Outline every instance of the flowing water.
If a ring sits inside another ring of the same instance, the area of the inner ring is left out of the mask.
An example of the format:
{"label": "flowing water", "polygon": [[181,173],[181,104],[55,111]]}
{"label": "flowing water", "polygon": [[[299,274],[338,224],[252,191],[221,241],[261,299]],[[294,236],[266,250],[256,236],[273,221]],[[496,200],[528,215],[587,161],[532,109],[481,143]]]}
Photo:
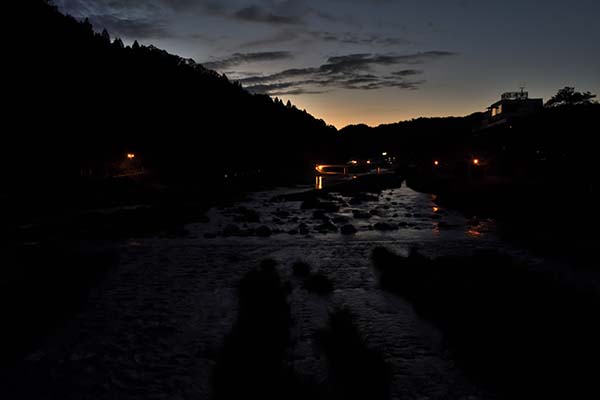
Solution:
{"label": "flowing water", "polygon": [[[498,248],[517,257],[530,257],[526,252],[513,249],[497,238],[493,220],[470,218],[436,205],[433,197],[404,187],[383,191],[377,199],[353,205],[350,198],[337,197],[344,206],[336,213],[327,213],[331,220],[353,224],[358,230],[357,234],[319,233],[315,230],[323,221],[314,218],[312,210],[301,210],[301,202],[274,202],[274,196],[310,188],[295,187],[255,193],[239,204],[211,209],[208,214],[211,222],[186,225],[190,236],[175,238],[133,238],[120,243],[122,257],[106,283],[92,294],[91,305],[79,314],[64,332],[60,332],[45,346],[27,359],[27,368],[36,375],[50,371],[39,391],[50,399],[60,386],[60,398],[208,398],[211,392],[210,377],[224,338],[231,330],[238,311],[237,287],[243,275],[267,258],[276,260],[281,277],[291,282],[292,290],[288,298],[294,321],[292,328],[293,341],[287,358],[297,374],[322,381],[327,377],[327,363],[314,344],[315,332],[327,324],[329,312],[340,306],[350,310],[367,346],[378,351],[392,369],[392,397],[400,399],[474,399],[495,397],[467,378],[456,366],[439,332],[419,317],[404,299],[380,289],[370,261],[371,251],[379,245],[398,253],[407,253],[413,246],[428,255],[466,254],[480,248]],[[329,296],[309,293],[292,274],[292,264],[300,260],[332,279],[335,288]],[[275,233],[269,237],[220,235],[232,223],[242,230],[266,225]],[[239,206],[259,212],[261,222],[235,222]],[[398,225],[398,229],[383,232],[373,228],[379,222]],[[303,222],[310,232],[304,236],[294,232]],[[368,214],[370,218],[355,218],[356,210]]]}

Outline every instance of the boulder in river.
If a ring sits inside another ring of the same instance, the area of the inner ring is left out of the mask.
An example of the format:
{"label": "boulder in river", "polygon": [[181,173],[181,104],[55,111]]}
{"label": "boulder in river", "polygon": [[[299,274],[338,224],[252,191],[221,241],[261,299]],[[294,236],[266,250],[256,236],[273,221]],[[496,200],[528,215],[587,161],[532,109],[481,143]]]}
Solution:
{"label": "boulder in river", "polygon": [[243,206],[239,206],[234,211],[235,216],[233,221],[240,223],[256,223],[260,222],[260,216],[258,212],[254,210],[247,208]]}
{"label": "boulder in river", "polygon": [[343,216],[336,216],[332,218],[332,222],[336,223],[337,224],[346,224],[350,221],[349,220],[347,217]]}
{"label": "boulder in river", "polygon": [[306,263],[301,261],[297,261],[299,262],[295,262],[292,266],[293,274],[295,276],[302,277],[306,277],[310,275],[310,266]]}
{"label": "boulder in river", "polygon": [[361,204],[365,202],[370,202],[377,201],[379,200],[378,196],[373,195],[364,193],[360,193],[356,195],[352,197],[352,198],[349,202],[349,204],[353,205],[357,205]]}
{"label": "boulder in river", "polygon": [[382,222],[381,222],[374,224],[374,229],[380,231],[390,231],[397,230],[398,228],[398,226],[394,224]]}
{"label": "boulder in river", "polygon": [[317,210],[313,212],[313,219],[319,219],[324,221],[328,221],[329,219],[329,218],[325,213],[323,210]]}
{"label": "boulder in river", "polygon": [[338,230],[337,226],[330,222],[331,221],[327,221],[322,224],[315,229],[321,233],[336,233]]}
{"label": "boulder in river", "polygon": [[272,235],[273,231],[267,226],[263,225],[263,226],[258,227],[255,231],[256,236],[263,237],[268,237]]}
{"label": "boulder in river", "polygon": [[311,209],[315,209],[322,210],[325,212],[337,212],[340,207],[336,203],[327,201],[322,201],[317,198],[309,198],[303,201],[301,205],[301,209],[306,210]]}
{"label": "boulder in river", "polygon": [[358,232],[355,226],[351,224],[347,224],[341,227],[341,234],[346,235],[352,235]]}
{"label": "boulder in river", "polygon": [[277,217],[281,219],[285,219],[290,217],[290,213],[288,211],[282,210],[278,210],[273,214]]}
{"label": "boulder in river", "polygon": [[305,286],[306,290],[313,293],[322,294],[326,294],[332,292],[334,288],[333,283],[327,276],[319,273],[310,275],[305,282]]}
{"label": "boulder in river", "polygon": [[355,219],[368,219],[372,217],[373,216],[369,213],[362,210],[353,210],[352,212]]}
{"label": "boulder in river", "polygon": [[298,228],[299,233],[303,235],[308,235],[310,231],[308,225],[305,223],[301,223]]}
{"label": "boulder in river", "polygon": [[228,225],[223,229],[222,234],[225,237],[227,237],[239,235],[240,231],[240,227],[234,224],[229,224],[231,225]]}

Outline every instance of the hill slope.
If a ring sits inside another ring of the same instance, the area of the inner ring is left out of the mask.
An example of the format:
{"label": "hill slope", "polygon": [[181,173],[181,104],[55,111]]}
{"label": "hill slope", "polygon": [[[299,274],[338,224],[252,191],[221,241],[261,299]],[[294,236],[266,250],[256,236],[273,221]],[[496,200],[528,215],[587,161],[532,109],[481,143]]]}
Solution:
{"label": "hill slope", "polygon": [[8,64],[12,83],[6,93],[10,103],[6,114],[14,125],[10,142],[2,149],[3,173],[13,180],[32,180],[37,182],[78,179],[83,169],[105,172],[105,163],[123,160],[127,152],[135,152],[139,160],[164,176],[181,178],[188,175],[221,176],[228,171],[282,170],[300,170],[332,151],[337,131],[306,113],[263,95],[253,95],[226,78],[195,63],[151,46],[123,46],[122,41],[94,32],[90,24],[64,15],[43,0],[25,0],[14,6],[10,18],[21,22],[11,44]]}

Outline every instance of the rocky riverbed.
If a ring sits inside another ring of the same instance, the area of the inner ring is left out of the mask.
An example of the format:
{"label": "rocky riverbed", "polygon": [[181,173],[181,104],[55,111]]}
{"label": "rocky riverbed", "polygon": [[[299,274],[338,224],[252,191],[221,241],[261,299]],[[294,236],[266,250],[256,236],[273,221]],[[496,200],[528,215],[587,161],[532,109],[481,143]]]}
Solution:
{"label": "rocky riverbed", "polygon": [[[212,208],[202,221],[191,223],[175,235],[132,237],[109,244],[120,254],[117,265],[91,294],[86,306],[67,324],[56,331],[21,363],[10,388],[15,397],[76,399],[153,398],[174,399],[228,397],[223,382],[250,392],[263,389],[247,388],[248,379],[231,365],[245,365],[248,371],[262,368],[274,376],[267,376],[273,390],[261,394],[275,399],[287,390],[313,398],[350,398],[342,389],[354,381],[355,393],[377,393],[376,398],[411,399],[488,399],[500,396],[489,386],[460,368],[441,329],[416,312],[412,304],[398,293],[382,289],[371,260],[374,248],[383,247],[401,255],[415,248],[428,257],[464,256],[492,249],[532,265],[541,265],[542,260],[497,238],[494,220],[466,216],[437,206],[433,197],[401,186],[376,193],[326,193],[304,197],[288,196],[311,189],[307,187],[283,188],[250,194],[244,201]],[[252,320],[264,327],[253,328]]]}

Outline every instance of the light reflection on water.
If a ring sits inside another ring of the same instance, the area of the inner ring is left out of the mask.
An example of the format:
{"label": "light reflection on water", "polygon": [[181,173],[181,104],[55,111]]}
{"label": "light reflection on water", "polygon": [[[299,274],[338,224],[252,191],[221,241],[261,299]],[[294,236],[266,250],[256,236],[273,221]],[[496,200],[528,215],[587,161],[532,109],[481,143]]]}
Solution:
{"label": "light reflection on water", "polygon": [[483,234],[484,233],[480,231],[475,228],[471,227],[472,228],[467,229],[466,232],[467,235],[474,238],[478,238],[482,236]]}
{"label": "light reflection on water", "polygon": [[485,236],[489,236],[489,234],[495,231],[496,227],[494,221],[490,219],[482,219],[484,220],[468,221],[465,231],[466,235],[472,238],[481,238]]}
{"label": "light reflection on water", "polygon": [[[317,190],[321,190],[325,187],[331,186],[332,184],[336,184],[344,181],[349,179],[349,176],[341,174],[333,174],[329,175],[315,175],[315,183],[314,188]],[[353,176],[352,179],[356,179],[356,176]]]}
{"label": "light reflection on water", "polygon": [[[441,249],[454,249],[457,243],[468,243],[478,247],[497,240],[495,222],[491,219],[471,215],[467,216],[457,211],[435,202],[435,196],[415,191],[403,185],[402,186],[383,190],[376,200],[361,200],[360,196],[339,193],[334,190],[330,201],[339,203],[339,210],[327,213],[327,217],[338,230],[334,232],[321,232],[318,228],[324,224],[320,219],[315,219],[311,210],[304,210],[295,202],[270,202],[275,193],[271,191],[260,193],[245,207],[256,209],[265,216],[265,220],[274,233],[270,239],[283,242],[290,240],[295,243],[299,240],[311,241],[318,237],[318,242],[385,242],[404,242],[413,244],[418,247],[434,244]],[[317,190],[328,190],[342,182],[352,180],[352,175],[345,176],[313,174],[314,182],[310,187]],[[209,232],[218,235],[219,231],[229,224],[237,224],[227,215],[223,215],[227,219],[219,222],[219,217],[215,216],[214,221],[220,224]],[[341,228],[345,225],[351,225],[358,231],[352,235],[342,235]],[[271,215],[283,212],[290,217],[277,217],[277,221],[269,225]],[[304,224],[308,230],[308,234],[298,235],[299,224]],[[279,188],[277,194],[292,192],[285,188]],[[251,225],[248,229],[255,229],[259,226]],[[390,226],[396,229],[388,229],[384,226]],[[356,217],[368,214],[366,217]]]}
{"label": "light reflection on water", "polygon": [[321,176],[316,176],[315,179],[315,189],[318,190],[322,190],[323,188],[323,177]]}

